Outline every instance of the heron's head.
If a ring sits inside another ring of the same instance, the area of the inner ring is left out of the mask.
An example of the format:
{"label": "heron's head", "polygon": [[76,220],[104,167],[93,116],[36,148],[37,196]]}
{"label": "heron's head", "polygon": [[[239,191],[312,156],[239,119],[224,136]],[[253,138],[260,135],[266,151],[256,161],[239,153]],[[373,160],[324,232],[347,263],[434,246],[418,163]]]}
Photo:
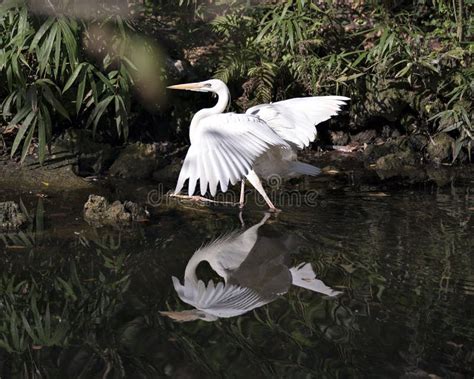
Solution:
{"label": "heron's head", "polygon": [[193,310],[177,311],[176,312],[172,311],[163,311],[159,312],[159,313],[172,319],[178,322],[185,322],[199,320],[203,320],[208,322],[212,322],[218,320],[219,318],[213,315],[212,315],[200,310],[194,309]]}
{"label": "heron's head", "polygon": [[228,91],[226,84],[222,81],[218,79],[211,79],[206,81],[193,83],[179,84],[166,87],[170,89],[187,90],[201,92],[213,92],[218,94]]}

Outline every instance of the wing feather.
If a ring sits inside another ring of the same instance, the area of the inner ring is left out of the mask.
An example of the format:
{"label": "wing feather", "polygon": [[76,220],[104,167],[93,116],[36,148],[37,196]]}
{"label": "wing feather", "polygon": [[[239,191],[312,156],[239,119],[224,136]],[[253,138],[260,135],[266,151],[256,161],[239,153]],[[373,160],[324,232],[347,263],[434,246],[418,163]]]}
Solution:
{"label": "wing feather", "polygon": [[340,96],[316,96],[318,97],[296,98],[268,104],[258,105],[248,109],[246,113],[257,116],[263,120],[283,139],[301,149],[308,146],[311,142],[315,140],[317,133],[315,126],[320,123],[327,120],[333,116],[337,115],[343,105],[345,105],[349,98]]}
{"label": "wing feather", "polygon": [[263,296],[254,290],[249,288],[226,284],[219,282],[216,286],[211,279],[206,286],[203,281],[199,280],[196,286],[192,286],[182,285],[176,277],[173,277],[173,283],[176,291],[181,300],[186,303],[191,305],[197,309],[218,317],[232,317],[240,315],[262,306],[276,299],[276,296],[268,297]]}
{"label": "wing feather", "polygon": [[247,114],[228,113],[204,117],[192,133],[192,143],[185,158],[178,180],[175,193],[179,193],[188,179],[188,195],[194,194],[198,179],[200,183],[199,189],[202,196],[209,190],[211,196],[215,196],[219,184],[223,191],[227,190],[229,182],[233,184],[247,175],[251,171],[256,160],[273,146],[279,146],[290,149],[288,144],[271,128],[261,118]]}

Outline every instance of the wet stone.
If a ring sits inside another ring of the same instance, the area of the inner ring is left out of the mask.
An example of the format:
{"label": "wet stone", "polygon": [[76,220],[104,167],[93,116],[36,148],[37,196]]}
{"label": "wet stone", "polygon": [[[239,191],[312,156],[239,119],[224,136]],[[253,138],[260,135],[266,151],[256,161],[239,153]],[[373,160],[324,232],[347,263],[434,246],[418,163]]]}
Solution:
{"label": "wet stone", "polygon": [[27,217],[21,210],[20,206],[16,203],[12,201],[5,202],[0,202],[0,231],[17,230],[22,226],[28,221]]}
{"label": "wet stone", "polygon": [[358,133],[357,134],[352,136],[351,138],[351,142],[356,142],[360,144],[367,144],[374,141],[375,140],[377,136],[377,132],[373,129],[369,129]]}
{"label": "wet stone", "polygon": [[388,154],[378,159],[375,163],[375,169],[378,175],[382,179],[388,179],[394,177],[404,177],[417,182],[425,180],[426,176],[424,170],[416,167],[417,159],[416,155],[410,150],[406,150],[395,153]]}
{"label": "wet stone", "polygon": [[437,164],[450,161],[452,158],[452,147],[455,140],[446,133],[442,133],[437,135],[432,139],[427,147],[427,151],[428,155],[430,161]]}
{"label": "wet stone", "polygon": [[330,133],[330,137],[333,144],[334,145],[342,146],[346,145],[349,141],[349,134],[343,131],[331,131]]}
{"label": "wet stone", "polygon": [[134,202],[128,201],[123,202],[117,201],[110,203],[104,197],[96,195],[90,195],[88,200],[84,206],[84,218],[90,225],[98,227],[98,226],[113,225],[120,226],[129,224],[135,221],[140,222],[148,220],[148,215],[144,208]]}

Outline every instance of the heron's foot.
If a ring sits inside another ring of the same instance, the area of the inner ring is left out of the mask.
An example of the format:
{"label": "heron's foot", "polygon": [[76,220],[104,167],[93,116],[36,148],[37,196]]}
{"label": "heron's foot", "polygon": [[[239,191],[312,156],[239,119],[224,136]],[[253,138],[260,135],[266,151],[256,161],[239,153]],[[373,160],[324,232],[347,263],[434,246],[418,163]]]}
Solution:
{"label": "heron's foot", "polygon": [[221,205],[234,206],[238,205],[238,203],[221,201],[212,200],[202,196],[192,195],[194,196],[175,194],[171,194],[170,197],[172,197],[189,201],[200,203]]}
{"label": "heron's foot", "polygon": [[281,212],[282,212],[282,210],[278,208],[274,207],[270,207],[268,210],[268,212],[273,214],[277,214]]}

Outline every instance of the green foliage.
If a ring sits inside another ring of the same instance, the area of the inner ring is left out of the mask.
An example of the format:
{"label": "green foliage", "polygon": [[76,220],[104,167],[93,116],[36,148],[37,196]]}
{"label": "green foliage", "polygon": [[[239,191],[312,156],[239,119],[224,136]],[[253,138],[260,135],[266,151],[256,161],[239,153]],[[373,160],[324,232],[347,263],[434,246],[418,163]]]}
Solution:
{"label": "green foliage", "polygon": [[[69,122],[74,119],[80,123],[87,114],[87,126],[92,126],[94,134],[104,114],[113,114],[118,136],[128,137],[128,123],[127,119],[130,107],[130,96],[133,72],[136,68],[127,56],[128,52],[125,47],[129,39],[128,32],[132,27],[117,16],[109,20],[86,24],[63,15],[57,15],[45,17],[32,14],[24,1],[12,1],[0,5],[0,79],[7,87],[0,90],[0,118],[18,128],[11,150],[12,157],[21,150],[21,162],[26,158],[34,141],[38,142],[38,156],[40,163],[45,160],[46,150],[53,134],[53,129],[58,127],[60,121]],[[111,46],[100,54],[95,54],[95,61],[85,55],[84,48],[94,52],[94,39],[109,31],[111,38]],[[81,39],[85,46],[80,46]]]}
{"label": "green foliage", "polygon": [[214,31],[221,35],[223,49],[216,75],[226,81],[243,82],[244,93],[241,102],[243,106],[303,92],[310,94],[340,93],[351,96],[354,116],[368,114],[364,101],[383,99],[383,93],[389,89],[410,94],[406,99],[417,116],[417,121],[428,133],[451,132],[457,139],[453,157],[454,162],[464,146],[469,152],[474,133],[472,99],[474,95],[472,61],[472,46],[462,40],[470,31],[463,22],[468,12],[462,6],[462,2],[434,1],[420,1],[401,7],[384,7],[367,2],[360,5],[325,2],[313,2],[302,0],[287,0],[274,5],[237,8],[233,13],[216,19],[213,23]]}

